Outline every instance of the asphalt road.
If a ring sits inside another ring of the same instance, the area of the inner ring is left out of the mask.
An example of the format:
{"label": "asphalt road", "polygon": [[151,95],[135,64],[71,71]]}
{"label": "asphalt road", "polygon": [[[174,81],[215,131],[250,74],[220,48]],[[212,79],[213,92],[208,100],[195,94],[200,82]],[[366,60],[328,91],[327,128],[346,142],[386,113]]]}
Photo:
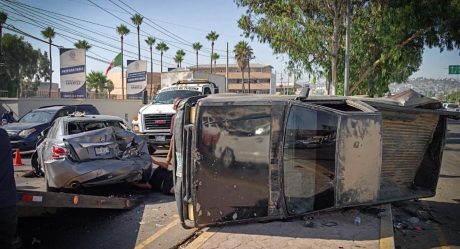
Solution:
{"label": "asphalt road", "polygon": [[[176,204],[173,196],[164,195],[158,192],[137,190],[131,193],[132,197],[139,199],[143,202],[134,208],[126,211],[112,210],[82,209],[61,209],[54,213],[38,217],[25,217],[19,218],[19,233],[23,242],[23,248],[44,248],[48,249],[57,248],[77,249],[86,248],[124,248],[128,249],[157,248],[174,248],[191,236],[196,231],[183,229],[178,220]],[[156,153],[160,160],[164,160],[166,150],[160,150]],[[30,166],[30,159],[24,157],[23,163]]]}

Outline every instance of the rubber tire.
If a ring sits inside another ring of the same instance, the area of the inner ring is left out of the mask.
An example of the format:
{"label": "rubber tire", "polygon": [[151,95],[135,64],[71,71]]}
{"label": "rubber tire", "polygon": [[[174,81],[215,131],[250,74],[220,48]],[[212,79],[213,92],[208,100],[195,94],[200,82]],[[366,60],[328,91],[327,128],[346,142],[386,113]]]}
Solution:
{"label": "rubber tire", "polygon": [[34,152],[31,158],[31,164],[33,171],[37,177],[43,176],[44,174],[41,169],[38,161],[38,157],[37,152]]}
{"label": "rubber tire", "polygon": [[235,159],[234,154],[232,149],[226,148],[223,152],[221,156],[221,164],[226,168],[230,168],[234,165]]}

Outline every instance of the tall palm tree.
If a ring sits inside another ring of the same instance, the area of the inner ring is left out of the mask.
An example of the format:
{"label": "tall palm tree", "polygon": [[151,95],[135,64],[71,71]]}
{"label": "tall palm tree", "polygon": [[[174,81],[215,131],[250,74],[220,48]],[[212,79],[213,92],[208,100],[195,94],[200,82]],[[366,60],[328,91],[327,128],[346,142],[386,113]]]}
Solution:
{"label": "tall palm tree", "polygon": [[[253,51],[251,47],[249,46],[247,42],[243,41],[239,41],[235,46],[234,50],[235,58],[240,69],[242,74],[242,84],[243,82],[242,89],[244,93],[245,91],[244,78],[244,70],[248,65],[250,59],[253,55]],[[248,83],[249,85],[249,93],[250,91],[250,83]]]}
{"label": "tall palm tree", "polygon": [[213,53],[211,56],[211,58],[214,62],[214,68],[216,68],[216,60],[220,58],[220,55],[216,53]]}
{"label": "tall palm tree", "polygon": [[44,38],[48,39],[49,45],[49,56],[50,64],[49,73],[50,77],[49,94],[49,98],[51,98],[52,79],[52,72],[53,74],[52,65],[52,57],[51,48],[52,40],[55,36],[56,33],[55,32],[53,28],[49,27],[48,27],[41,31],[41,32]]}
{"label": "tall palm tree", "polygon": [[198,60],[199,50],[201,50],[202,46],[200,42],[195,42],[194,44],[193,42],[193,46],[192,44],[194,50],[196,51],[196,67],[198,70]]}
{"label": "tall palm tree", "polygon": [[[211,32],[207,34],[206,39],[209,41],[211,41],[211,56],[214,52],[214,42],[218,39],[219,35],[215,31],[211,31]],[[212,57],[211,59],[210,67],[211,71],[211,75],[212,73]]]}
{"label": "tall palm tree", "polygon": [[152,96],[153,88],[152,76],[153,70],[153,55],[152,48],[157,39],[153,38],[155,37],[149,36],[145,41],[149,47],[150,49],[150,65],[151,69],[150,82],[150,96]]}
{"label": "tall palm tree", "polygon": [[123,44],[124,36],[126,36],[130,31],[125,25],[121,24],[120,25],[116,27],[116,30],[119,35],[120,35],[121,39],[121,61],[122,61],[121,65],[122,89],[122,98],[124,99],[125,94],[124,93],[125,86],[124,83],[124,72],[123,53]]}
{"label": "tall palm tree", "polygon": [[141,58],[140,49],[140,25],[141,25],[143,21],[143,17],[141,15],[137,14],[136,14],[131,17],[131,19],[132,23],[137,27],[138,45],[138,60],[142,59]]}
{"label": "tall palm tree", "polygon": [[87,52],[92,46],[85,40],[79,40],[78,42],[74,43],[74,46],[77,48],[81,49],[85,49]]}
{"label": "tall palm tree", "polygon": [[180,50],[176,51],[176,56],[175,54],[174,61],[177,63],[177,67],[180,68],[181,66],[181,62],[183,61],[186,54],[181,48]]}
{"label": "tall palm tree", "polygon": [[163,65],[162,61],[163,63],[162,57],[163,59],[163,53],[167,51],[168,49],[169,51],[169,47],[165,44],[167,43],[161,42],[158,45],[157,43],[156,50],[160,51],[160,58],[161,72],[163,72]]}
{"label": "tall palm tree", "polygon": [[[7,14],[5,12],[1,11],[0,14],[0,42],[1,40],[2,38],[2,32],[3,26],[6,22],[7,18]],[[2,52],[3,52],[2,47],[2,43],[1,41],[0,43],[0,62],[1,64],[3,59]]]}

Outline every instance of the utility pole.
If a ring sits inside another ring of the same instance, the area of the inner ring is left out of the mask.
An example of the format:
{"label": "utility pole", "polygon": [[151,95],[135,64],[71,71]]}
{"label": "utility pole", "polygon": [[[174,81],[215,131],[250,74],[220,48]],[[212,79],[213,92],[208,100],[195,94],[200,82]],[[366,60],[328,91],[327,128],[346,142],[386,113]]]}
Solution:
{"label": "utility pole", "polygon": [[281,75],[280,79],[281,85],[281,94],[284,95],[283,79],[282,71],[281,73],[280,73]]}
{"label": "utility pole", "polygon": [[344,96],[348,96],[349,82],[349,64],[350,36],[350,17],[351,7],[350,0],[346,0],[346,27],[345,52],[345,71],[344,90]]}
{"label": "utility pole", "polygon": [[227,54],[226,63],[226,72],[225,87],[225,92],[229,91],[228,90],[228,71],[229,61],[229,57],[228,42],[226,43],[227,47],[226,56]]}

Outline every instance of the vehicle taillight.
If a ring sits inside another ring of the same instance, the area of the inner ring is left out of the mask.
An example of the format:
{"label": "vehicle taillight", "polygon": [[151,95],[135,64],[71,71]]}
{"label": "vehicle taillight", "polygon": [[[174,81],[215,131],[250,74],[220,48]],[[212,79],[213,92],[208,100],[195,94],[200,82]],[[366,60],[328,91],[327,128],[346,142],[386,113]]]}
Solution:
{"label": "vehicle taillight", "polygon": [[55,159],[63,159],[69,154],[68,150],[64,147],[59,146],[55,145],[53,145],[52,150],[52,158]]}

